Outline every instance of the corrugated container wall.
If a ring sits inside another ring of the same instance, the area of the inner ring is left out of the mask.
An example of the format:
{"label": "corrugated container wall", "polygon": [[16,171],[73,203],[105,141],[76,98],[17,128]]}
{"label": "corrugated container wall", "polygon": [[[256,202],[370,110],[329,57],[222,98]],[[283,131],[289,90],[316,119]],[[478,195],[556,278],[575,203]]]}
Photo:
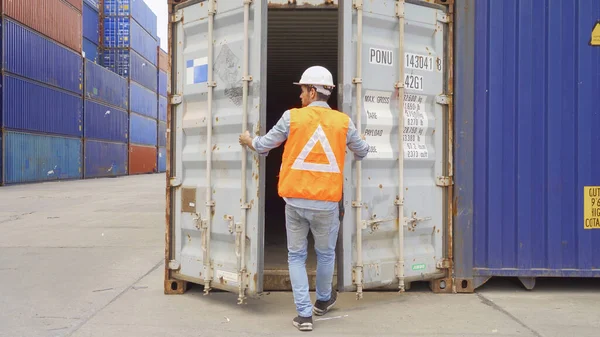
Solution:
{"label": "corrugated container wall", "polygon": [[129,174],[134,174],[151,173],[156,171],[157,165],[157,148],[153,146],[147,146],[129,145]]}
{"label": "corrugated container wall", "polygon": [[98,141],[86,139],[84,143],[85,150],[85,161],[84,178],[90,178],[105,177],[126,175],[128,171],[128,145],[125,143],[117,143]]}
{"label": "corrugated container wall", "polygon": [[167,98],[159,95],[158,119],[160,121],[165,121],[166,123],[167,117]]}
{"label": "corrugated container wall", "polygon": [[83,37],[96,44],[97,46],[99,43],[99,13],[97,10],[86,3],[83,7]]}
{"label": "corrugated container wall", "polygon": [[[159,47],[158,50],[158,68],[168,74],[170,69],[169,64],[169,57],[167,52],[163,50]],[[159,44],[160,46],[160,42],[159,40]]]}
{"label": "corrugated container wall", "polygon": [[[80,94],[82,93],[82,78],[83,74],[82,59],[80,55],[33,31],[14,21],[4,18],[2,30],[3,44],[3,59],[2,66],[4,70],[25,77]],[[81,35],[78,40],[81,41]]]}
{"label": "corrugated container wall", "polygon": [[100,8],[99,3],[100,0],[83,0],[83,2],[89,5],[94,8],[95,8],[98,12]]}
{"label": "corrugated container wall", "polygon": [[99,46],[88,40],[84,38],[83,41],[83,52],[86,59],[89,60],[94,63],[99,64],[100,60],[99,55],[100,53]]}
{"label": "corrugated container wall", "polygon": [[167,82],[168,78],[167,73],[161,70],[159,70],[158,75],[158,92],[160,96],[167,97]]}
{"label": "corrugated container wall", "polygon": [[[2,9],[4,14],[16,20],[50,38],[74,50],[79,53],[82,51],[82,23],[81,4],[78,11],[67,3],[61,0],[2,0]],[[35,54],[43,55],[38,50]],[[76,0],[80,5],[81,0]]]}
{"label": "corrugated container wall", "polygon": [[584,216],[584,201],[597,201],[598,197],[589,194],[585,186],[600,186],[600,158],[595,147],[600,143],[600,107],[598,100],[600,89],[600,49],[589,46],[592,29],[600,16],[600,2],[593,0],[561,1],[472,1],[458,0],[457,5],[456,131],[456,211],[454,240],[457,276],[461,290],[468,291],[478,287],[493,276],[518,276],[528,289],[534,286],[536,277],[564,276],[581,277],[600,277],[600,224]]}
{"label": "corrugated container wall", "polygon": [[104,51],[104,66],[116,73],[124,77],[127,77],[153,91],[157,91],[158,80],[157,77],[157,69],[154,65],[150,64],[141,56],[133,50],[108,49]]}
{"label": "corrugated container wall", "polygon": [[82,97],[74,94],[33,81],[9,75],[2,75],[2,117],[0,127],[12,129],[81,137],[82,133],[83,104]]}
{"label": "corrugated container wall", "polygon": [[109,106],[86,99],[85,101],[84,136],[87,139],[98,139],[126,143],[128,139],[128,124],[129,120],[127,111]]}
{"label": "corrugated container wall", "polygon": [[157,145],[160,147],[166,147],[166,142],[167,134],[166,130],[167,128],[167,124],[163,122],[159,122],[158,125],[158,141]]}
{"label": "corrugated container wall", "polygon": [[157,16],[143,0],[104,0],[104,16],[130,16],[143,26],[153,37],[157,38]]}
{"label": "corrugated container wall", "polygon": [[156,49],[158,45],[158,41],[142,28],[136,21],[126,17],[104,17],[104,46],[108,48],[130,48],[136,51],[152,64],[157,66],[157,56]]}
{"label": "corrugated container wall", "polygon": [[157,93],[149,90],[138,84],[132,81],[130,84],[130,111],[155,119],[157,118],[157,112],[158,106]]}
{"label": "corrugated container wall", "polygon": [[134,113],[130,113],[130,121],[129,130],[130,134],[129,139],[132,144],[156,146],[157,142],[157,121]]}
{"label": "corrugated container wall", "polygon": [[82,8],[83,0],[63,0],[65,1],[72,5],[74,7],[81,12],[82,10]]}
{"label": "corrugated container wall", "polygon": [[82,149],[82,142],[80,138],[66,138],[57,136],[41,135],[9,131],[3,131],[2,135],[3,145],[3,184],[12,184],[45,181],[64,179],[80,179],[82,175],[81,157]]}
{"label": "corrugated container wall", "polygon": [[85,67],[85,97],[94,100],[127,110],[128,109],[129,93],[127,79],[120,76],[103,67],[86,60]]}
{"label": "corrugated container wall", "polygon": [[163,173],[161,172],[166,172],[166,148],[164,147],[159,147],[158,150],[157,168],[157,172]]}

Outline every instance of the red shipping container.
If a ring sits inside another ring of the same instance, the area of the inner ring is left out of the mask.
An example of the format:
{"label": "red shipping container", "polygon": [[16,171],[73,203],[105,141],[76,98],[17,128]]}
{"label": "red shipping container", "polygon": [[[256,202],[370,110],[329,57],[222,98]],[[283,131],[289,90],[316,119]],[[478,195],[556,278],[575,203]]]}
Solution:
{"label": "red shipping container", "polygon": [[169,63],[168,54],[165,52],[159,47],[158,48],[158,58],[159,68],[168,74],[169,72]]}
{"label": "red shipping container", "polygon": [[[2,13],[17,21],[79,53],[82,51],[82,13],[67,3],[61,0],[2,0]],[[72,2],[77,2],[74,0],[69,0]],[[77,1],[81,4],[81,0]]]}
{"label": "red shipping container", "polygon": [[150,146],[129,145],[129,175],[137,174],[150,173],[157,172],[157,148]]}
{"label": "red shipping container", "polygon": [[76,8],[81,12],[83,7],[83,0],[65,0],[69,3]]}

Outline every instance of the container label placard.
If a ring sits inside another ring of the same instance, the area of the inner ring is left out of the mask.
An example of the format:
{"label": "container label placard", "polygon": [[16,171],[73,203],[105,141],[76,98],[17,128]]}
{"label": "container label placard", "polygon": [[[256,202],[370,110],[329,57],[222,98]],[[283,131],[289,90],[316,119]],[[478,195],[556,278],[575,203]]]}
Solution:
{"label": "container label placard", "polygon": [[405,94],[404,97],[404,144],[404,155],[405,159],[427,159],[429,156],[428,150],[425,141],[425,134],[428,127],[428,120],[426,112],[424,110],[424,105],[426,100],[426,96],[411,94]]}
{"label": "container label placard", "polygon": [[393,66],[393,60],[394,56],[393,52],[394,51],[375,48],[370,48],[369,51],[369,62],[372,64],[382,65],[389,66]]}
{"label": "container label placard", "polygon": [[366,115],[366,124],[363,132],[366,140],[369,145],[369,152],[367,158],[388,159],[392,159],[394,154],[393,148],[391,142],[391,133],[394,123],[394,117],[391,110],[391,102],[392,92],[372,91],[366,91],[364,98],[364,108]]}
{"label": "container label placard", "polygon": [[583,218],[584,224],[584,229],[600,229],[600,186],[584,186],[584,214]]}

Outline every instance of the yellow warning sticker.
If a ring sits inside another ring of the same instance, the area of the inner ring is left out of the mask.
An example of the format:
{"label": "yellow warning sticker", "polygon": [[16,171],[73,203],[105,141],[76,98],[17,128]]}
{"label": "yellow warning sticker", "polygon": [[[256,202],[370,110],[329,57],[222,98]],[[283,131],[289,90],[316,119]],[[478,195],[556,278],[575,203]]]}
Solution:
{"label": "yellow warning sticker", "polygon": [[584,229],[600,229],[600,186],[584,186],[584,214],[583,218],[584,222]]}
{"label": "yellow warning sticker", "polygon": [[591,37],[590,42],[589,41],[590,46],[600,46],[600,21],[597,21],[593,28],[591,33]]}

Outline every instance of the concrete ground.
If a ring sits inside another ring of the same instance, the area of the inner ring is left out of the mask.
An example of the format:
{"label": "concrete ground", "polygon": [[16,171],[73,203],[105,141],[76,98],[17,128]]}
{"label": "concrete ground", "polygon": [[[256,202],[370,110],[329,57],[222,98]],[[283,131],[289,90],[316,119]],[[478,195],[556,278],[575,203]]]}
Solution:
{"label": "concrete ground", "polygon": [[[44,183],[0,188],[0,337],[74,336],[146,337],[155,336],[295,336],[301,334],[290,323],[295,314],[291,292],[271,293],[238,307],[235,294],[215,293],[204,297],[196,286],[183,295],[163,295],[164,213],[164,175],[145,175],[107,179]],[[406,294],[366,292],[362,301],[356,301],[353,293],[342,293],[335,310],[315,322],[314,336],[599,336],[600,282],[593,280],[539,280],[534,291],[526,291],[517,281],[491,280],[475,294],[435,295],[424,287],[415,286]]]}

